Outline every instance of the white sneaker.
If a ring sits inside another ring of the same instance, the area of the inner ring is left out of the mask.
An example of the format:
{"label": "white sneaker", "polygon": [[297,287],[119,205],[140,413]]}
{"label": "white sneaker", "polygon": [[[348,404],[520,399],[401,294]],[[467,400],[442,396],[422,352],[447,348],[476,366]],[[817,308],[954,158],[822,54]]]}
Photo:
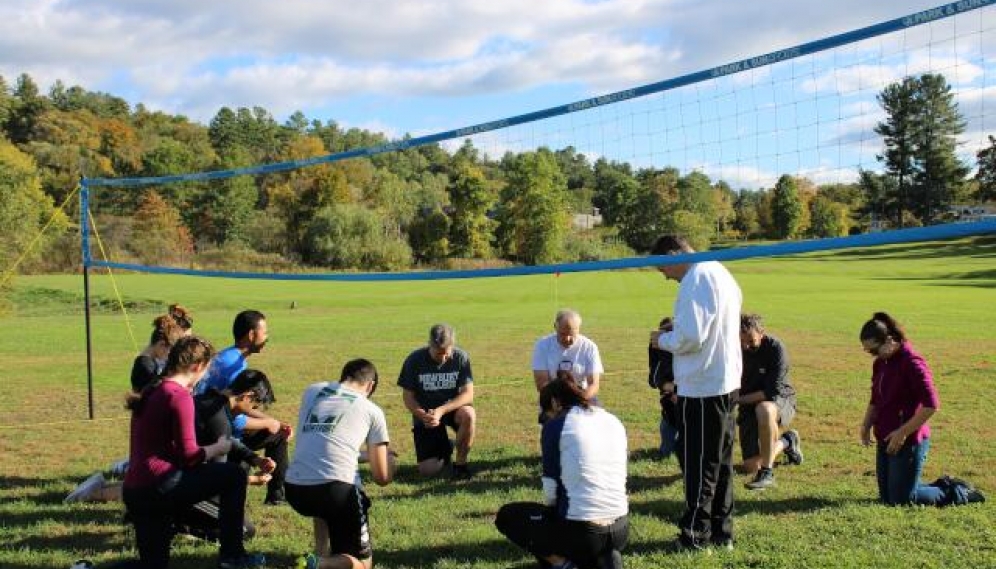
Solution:
{"label": "white sneaker", "polygon": [[89,501],[98,490],[103,487],[105,480],[102,472],[96,472],[89,477],[80,484],[64,498],[64,503],[84,501]]}

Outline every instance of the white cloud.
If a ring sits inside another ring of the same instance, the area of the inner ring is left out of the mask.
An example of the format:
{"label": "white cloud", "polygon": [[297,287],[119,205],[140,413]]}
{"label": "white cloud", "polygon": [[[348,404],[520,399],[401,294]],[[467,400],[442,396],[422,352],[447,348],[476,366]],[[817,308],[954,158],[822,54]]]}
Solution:
{"label": "white cloud", "polygon": [[753,164],[740,163],[734,164],[722,164],[702,163],[694,166],[691,170],[703,172],[715,182],[724,181],[736,190],[743,189],[753,190],[773,187],[775,183],[781,174],[765,169]]}
{"label": "white cloud", "polygon": [[[937,0],[914,0],[902,3],[849,0],[816,3],[781,0],[750,2],[679,0],[502,0],[365,0],[361,1],[165,0],[5,0],[0,6],[0,73],[8,79],[27,71],[44,87],[57,80],[126,96],[147,106],[208,121],[220,107],[262,106],[279,118],[302,109],[309,117],[366,127],[391,134],[465,126],[445,123],[449,102],[459,98],[515,96],[535,90],[569,86],[572,98],[615,91],[754,56],[932,7]],[[816,90],[859,88],[876,93],[882,84],[929,63],[958,69],[956,87],[980,79],[979,54],[992,42],[987,38],[958,42],[941,41],[950,26],[941,25],[927,58],[912,55],[908,66],[872,61],[822,74],[818,57],[785,64],[815,71],[811,80],[793,82],[793,88]],[[842,121],[828,124],[836,144],[870,147],[868,134],[880,115],[871,108],[841,113]],[[776,77],[770,66],[700,85],[704,98],[736,90],[738,94]],[[925,26],[893,39],[860,44],[892,54],[932,40]],[[736,166],[723,178],[751,187],[773,183],[777,176],[756,166]],[[334,113],[343,101],[377,100],[361,107],[366,115],[314,116],[312,108]],[[498,118],[490,105],[483,103],[473,122]],[[520,143],[499,140],[489,152],[517,148]],[[957,22],[961,34],[979,24],[969,18]],[[987,126],[970,118],[970,127],[980,132]],[[379,104],[395,106],[395,119]],[[421,105],[405,107],[404,100],[414,98]],[[517,112],[537,110],[532,105]]]}
{"label": "white cloud", "polygon": [[[221,92],[233,82],[252,87],[251,75],[271,77],[276,85],[304,61],[307,71],[334,77],[347,71],[353,87],[375,93],[399,92],[407,96],[428,92],[461,95],[486,90],[514,90],[551,82],[583,83],[590,90],[616,89],[670,77],[677,73],[769,51],[887,16],[894,17],[916,9],[924,0],[904,6],[880,7],[853,0],[808,7],[784,0],[759,3],[693,2],[686,0],[615,0],[593,3],[580,0],[429,0],[338,2],[238,0],[131,0],[124,2],[105,0],[8,0],[0,9],[0,49],[3,73],[26,71],[40,77],[60,76],[96,88],[123,74],[160,68],[183,81],[173,83],[173,100],[186,101],[182,91],[188,83],[214,79]],[[156,86],[142,83],[140,95]]]}
{"label": "white cloud", "polygon": [[954,85],[971,84],[984,75],[985,71],[979,63],[959,57],[942,57],[923,52],[918,52],[911,55],[908,61],[895,64],[864,64],[825,70],[820,76],[802,81],[801,90],[808,93],[823,92],[832,92],[847,95],[870,92],[877,93],[889,84],[897,82],[908,76],[915,76],[927,73],[941,73]]}

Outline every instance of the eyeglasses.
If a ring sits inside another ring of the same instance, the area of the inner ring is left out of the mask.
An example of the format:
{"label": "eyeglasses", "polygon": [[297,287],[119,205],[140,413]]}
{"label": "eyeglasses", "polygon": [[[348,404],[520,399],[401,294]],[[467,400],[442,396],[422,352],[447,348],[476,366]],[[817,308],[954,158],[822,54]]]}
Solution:
{"label": "eyeglasses", "polygon": [[880,355],[881,350],[885,343],[881,343],[873,347],[867,347],[863,350],[869,354],[869,355],[876,356]]}

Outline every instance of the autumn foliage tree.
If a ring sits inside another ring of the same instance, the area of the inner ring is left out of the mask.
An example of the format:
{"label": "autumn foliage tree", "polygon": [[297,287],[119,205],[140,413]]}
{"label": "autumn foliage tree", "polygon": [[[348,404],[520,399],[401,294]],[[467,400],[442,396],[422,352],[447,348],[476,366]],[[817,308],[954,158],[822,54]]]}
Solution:
{"label": "autumn foliage tree", "polygon": [[[34,160],[5,139],[0,138],[0,232],[4,237],[0,241],[0,273],[8,272],[22,256],[29,261],[39,258],[44,254],[46,246],[68,227],[68,221],[65,215],[55,212],[52,199],[43,192],[37,167]],[[28,248],[50,218],[54,221],[32,249]]]}
{"label": "autumn foliage tree", "polygon": [[144,194],[135,213],[132,223],[132,234],[128,245],[132,252],[144,263],[154,265],[184,264],[189,261],[194,251],[193,239],[189,231],[182,221],[179,212],[169,204],[155,191],[149,191]]}

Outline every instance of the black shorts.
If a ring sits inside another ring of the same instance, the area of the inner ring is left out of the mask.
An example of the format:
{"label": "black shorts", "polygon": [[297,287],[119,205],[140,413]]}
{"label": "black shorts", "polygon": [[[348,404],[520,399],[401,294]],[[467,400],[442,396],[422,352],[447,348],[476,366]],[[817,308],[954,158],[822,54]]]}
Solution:
{"label": "black shorts", "polygon": [[417,463],[434,458],[446,461],[451,459],[454,444],[450,441],[447,426],[458,431],[458,425],[455,419],[456,410],[442,416],[439,427],[430,428],[425,426],[421,421],[415,420],[412,428],[416,453]]}
{"label": "black shorts", "polygon": [[[755,405],[744,405],[739,407],[737,420],[742,458],[746,459],[760,455],[759,433]],[[796,401],[795,396],[785,398],[779,397],[774,400],[777,410],[777,418],[779,427],[787,427],[794,418],[796,411]]]}
{"label": "black shorts", "polygon": [[368,513],[370,502],[364,492],[357,486],[339,481],[334,481],[317,485],[299,485],[285,483],[286,499],[295,511],[304,516],[322,519],[328,526],[332,554],[346,554],[361,560],[368,559],[372,556],[372,546],[369,532]]}

